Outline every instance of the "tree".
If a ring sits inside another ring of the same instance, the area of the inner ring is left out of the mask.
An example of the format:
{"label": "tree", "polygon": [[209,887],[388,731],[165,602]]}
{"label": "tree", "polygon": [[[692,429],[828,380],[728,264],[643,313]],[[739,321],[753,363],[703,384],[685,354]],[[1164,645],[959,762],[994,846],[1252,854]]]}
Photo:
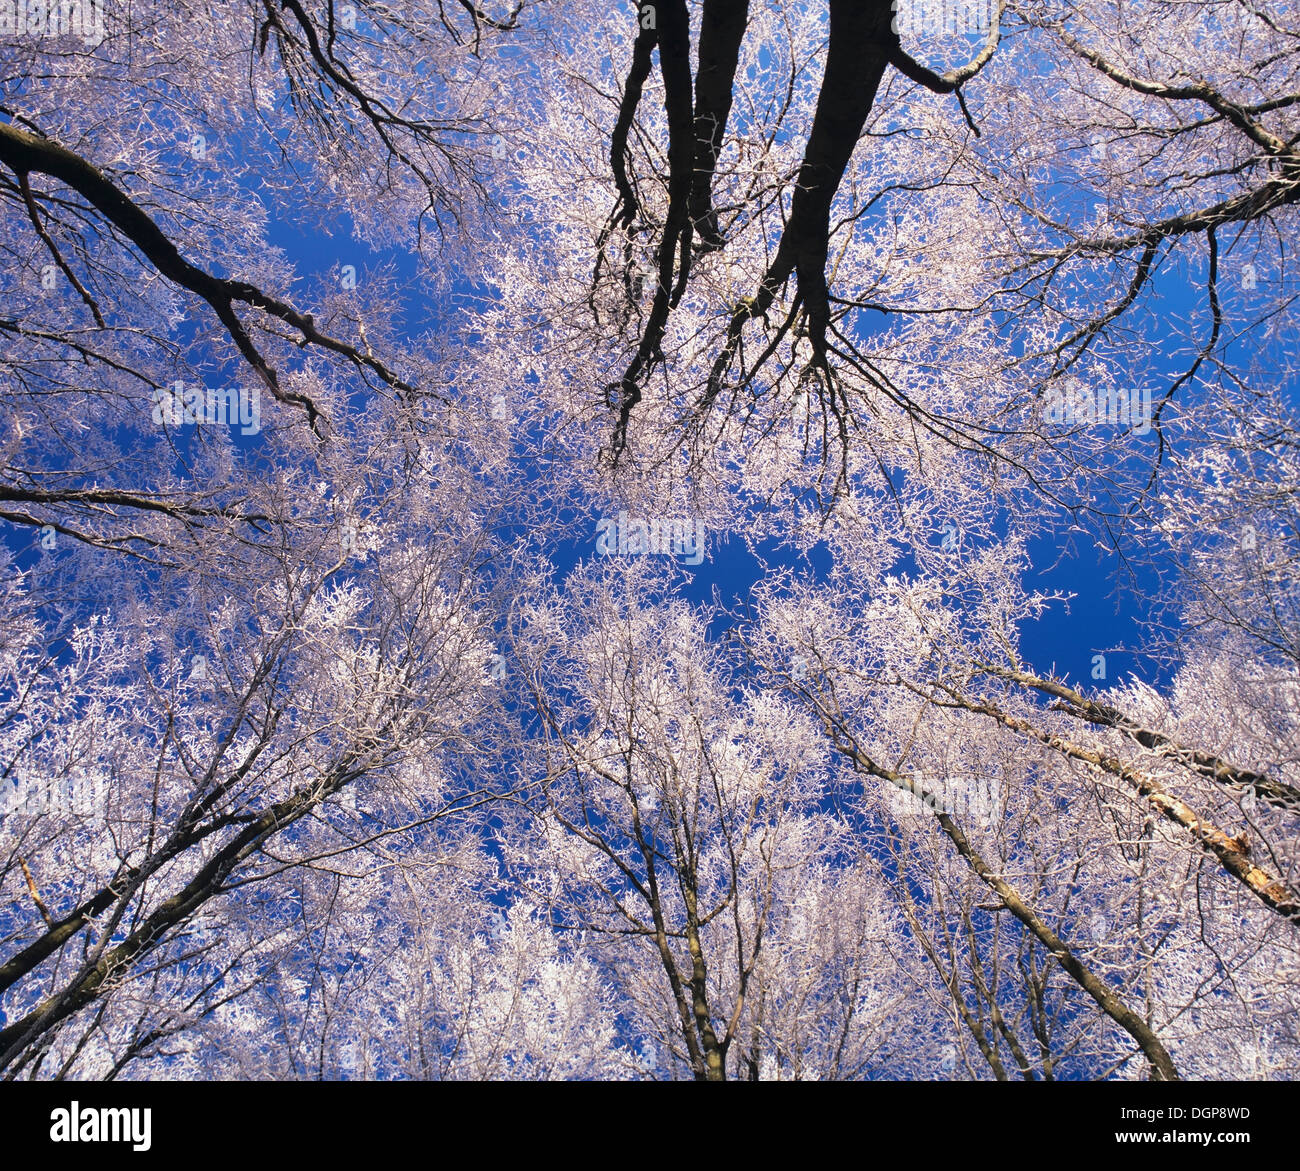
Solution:
{"label": "tree", "polygon": [[[1297,907],[1292,819],[1298,806],[1286,764],[1267,771],[1235,765],[1234,755],[1263,756],[1243,730],[1189,744],[1185,731],[1211,736],[1207,710],[1233,710],[1225,696],[1185,679],[1174,684],[1187,715],[1137,684],[1096,698],[1021,670],[1015,625],[1044,602],[1019,593],[1003,550],[993,549],[916,583],[887,578],[868,601],[855,579],[851,552],[831,591],[816,583],[777,582],[764,591],[761,628],[745,644],[750,657],[819,720],[828,740],[864,780],[850,786],[873,826],[889,828],[896,888],[926,954],[945,977],[959,1014],[995,1076],[1006,1077],[1002,1041],[1022,1076],[1057,1076],[1070,1060],[1114,1071],[1142,1052],[1157,1078],[1180,1077],[1181,1041],[1200,1070],[1241,1065],[1247,1073],[1275,1067],[1279,1055],[1259,1041],[1277,1003],[1289,1001],[1291,961]],[[1083,993],[1132,1040],[1134,1050],[1106,1042],[1077,1003]],[[977,589],[1000,597],[983,627],[964,627],[960,599]],[[1190,1018],[1230,1039],[1217,1052],[1201,1033],[1184,1034],[1180,1023]],[[1253,727],[1254,735],[1280,738],[1270,760],[1285,760],[1290,728]],[[1270,987],[1264,1011],[1236,987],[1244,979]],[[1058,966],[1079,987],[1067,996],[1045,976],[1044,965]],[[1015,994],[989,974],[1018,972],[1022,989]],[[1040,1054],[1019,1029],[1027,1017]],[[900,810],[894,790],[911,795]],[[1220,670],[1218,686],[1237,682]]]}
{"label": "tree", "polygon": [[[323,930],[283,878],[402,839],[414,850],[430,824],[478,801],[486,782],[465,765],[468,746],[492,738],[490,588],[479,568],[495,554],[488,518],[502,497],[464,457],[495,460],[502,436],[476,404],[451,406],[431,347],[397,344],[393,282],[344,266],[300,301],[243,156],[264,149],[279,161],[259,177],[280,199],[304,178],[315,195],[306,215],[350,218],[362,239],[425,241],[427,215],[444,235],[482,199],[485,82],[469,68],[514,26],[469,9],[437,23],[364,4],[316,15],[293,5],[244,7],[238,20],[188,6],[110,11],[100,44],[18,34],[6,70],[0,152],[7,290],[3,517],[38,537],[8,559],[4,712],[4,1004],[0,1062],[10,1076],[77,1071],[112,1077],[257,987],[294,938]],[[362,813],[337,804],[356,786],[376,798],[393,785],[408,801]],[[135,126],[113,117],[148,86],[162,97]],[[441,90],[441,116],[424,84],[431,52],[436,69],[460,75]],[[472,492],[485,509],[478,521],[447,505]]]}
{"label": "tree", "polygon": [[529,750],[543,781],[534,829],[517,833],[523,875],[558,927],[596,937],[635,1028],[666,1058],[666,1071],[708,1081],[738,1076],[860,1077],[902,1048],[886,1029],[892,1011],[906,996],[906,968],[889,961],[903,949],[900,927],[856,853],[847,823],[835,814],[817,730],[776,697],[734,681],[707,639],[705,618],[676,603],[646,604],[654,583],[644,572],[625,576],[582,575],[522,610],[516,646],[541,727]]}

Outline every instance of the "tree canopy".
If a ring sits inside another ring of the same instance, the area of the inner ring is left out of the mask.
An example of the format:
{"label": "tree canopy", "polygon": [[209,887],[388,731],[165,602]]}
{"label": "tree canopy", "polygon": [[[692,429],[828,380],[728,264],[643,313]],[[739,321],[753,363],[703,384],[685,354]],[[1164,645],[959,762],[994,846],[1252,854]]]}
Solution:
{"label": "tree canopy", "polygon": [[1249,0],[637,0],[402,0],[80,1],[0,4],[0,1067],[5,1078],[1275,1079],[1300,1072],[1300,451],[1296,373],[1300,351],[1300,24],[1292,11]]}

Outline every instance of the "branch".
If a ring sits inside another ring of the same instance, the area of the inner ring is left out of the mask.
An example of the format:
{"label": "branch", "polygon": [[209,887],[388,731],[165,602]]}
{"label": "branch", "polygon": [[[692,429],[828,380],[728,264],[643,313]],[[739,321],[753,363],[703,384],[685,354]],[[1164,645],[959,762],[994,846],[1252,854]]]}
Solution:
{"label": "branch", "polygon": [[[633,49],[633,61],[626,81],[617,119],[611,135],[610,161],[620,198],[612,215],[612,221],[625,230],[631,226],[641,209],[627,174],[628,138],[645,82],[651,71],[654,47],[659,43],[658,21],[656,16],[648,27],[639,21]],[[647,5],[651,13],[656,11],[652,5]]]}
{"label": "branch", "polygon": [[98,327],[104,330],[106,326],[96,301],[92,298],[61,254],[53,240],[40,222],[39,212],[31,191],[28,174],[20,173],[18,177],[21,191],[32,225],[65,276],[89,308]]}
{"label": "branch", "polygon": [[[684,0],[659,0],[641,5],[640,12],[655,14],[669,128],[669,205],[658,255],[658,278],[652,308],[637,351],[619,383],[607,389],[608,394],[618,391],[618,412],[611,452],[614,463],[626,447],[626,433],[632,411],[641,399],[641,379],[645,370],[659,357],[668,316],[684,292],[690,265],[692,169],[695,155],[692,134],[692,80],[690,72],[689,14]],[[628,205],[624,194],[623,224],[628,225],[636,204]],[[637,40],[638,52],[642,49],[642,31]],[[674,283],[680,250],[680,271]]]}
{"label": "branch", "polygon": [[1152,777],[1098,751],[1091,750],[1036,728],[1026,720],[1009,715],[990,703],[979,703],[962,697],[949,686],[938,684],[959,706],[974,713],[985,714],[1008,729],[1022,733],[1065,756],[1089,764],[1125,781],[1162,817],[1190,833],[1198,845],[1216,857],[1225,870],[1250,890],[1264,905],[1300,928],[1300,894],[1250,861],[1244,839],[1228,835],[1211,822],[1201,817],[1183,801],[1170,793]]}
{"label": "branch", "polygon": [[47,927],[53,927],[53,920],[47,907],[41,898],[38,890],[25,859],[20,857],[18,861],[33,901]]}
{"label": "branch", "polygon": [[703,251],[719,250],[724,246],[711,197],[711,187],[733,100],[733,88],[741,44],[748,24],[749,0],[705,0],[701,21],[695,89],[694,133],[695,137],[695,154],[691,204],[691,217]]}
{"label": "branch", "polygon": [[1300,790],[1279,780],[1234,765],[1217,756],[1184,745],[1161,733],[1146,729],[1116,708],[1091,700],[1065,685],[1031,675],[981,662],[979,670],[1034,689],[1065,702],[1058,709],[1088,723],[1116,729],[1146,748],[1158,751],[1211,781],[1254,791],[1259,798],[1280,809],[1295,814],[1300,813]]}
{"label": "branch", "polygon": [[981,51],[964,66],[938,74],[915,60],[897,42],[890,58],[890,64],[910,79],[938,94],[955,93],[967,122],[974,134],[978,137],[981,133],[970,113],[960,87],[981,71],[994,55],[1000,40],[1000,23],[1005,0],[998,0],[987,41]]}
{"label": "branch", "polygon": [[323,435],[318,424],[323,417],[309,397],[280,389],[277,373],[263,359],[233,309],[236,301],[263,311],[293,327],[302,335],[302,345],[313,344],[342,355],[358,367],[368,369],[393,388],[413,398],[419,393],[371,354],[317,330],[310,314],[303,314],[247,282],[217,278],[188,262],[152,219],[92,164],[58,144],[7,124],[0,124],[0,161],[22,178],[34,171],[59,179],[88,200],[141,251],[159,272],[174,283],[199,296],[211,306],[247,362],[256,370],[278,401],[304,409],[314,430]]}
{"label": "branch", "polygon": [[[1107,61],[1101,54],[1084,46],[1065,30],[1060,28],[1059,34],[1066,45],[1101,73],[1123,87],[1142,94],[1169,100],[1195,100],[1207,105],[1229,121],[1272,156],[1290,155],[1287,145],[1248,116],[1249,108],[1230,101],[1206,82],[1199,81],[1183,86],[1173,86],[1133,76]],[[1265,104],[1264,109],[1273,109],[1292,103],[1296,98],[1288,98]]]}
{"label": "branch", "polygon": [[0,1030],[0,1070],[6,1067],[27,1045],[100,996],[112,978],[140,956],[157,946],[171,929],[188,919],[198,908],[223,892],[225,880],[246,857],[257,850],[261,843],[294,823],[328,796],[345,786],[359,774],[354,753],[338,761],[324,779],[301,787],[289,797],[270,806],[213,855],[181,890],[161,903],[116,947],[83,966],[63,991],[50,996],[17,1021]]}
{"label": "branch", "polygon": [[[1170,1055],[1149,1025],[1136,1013],[1121,1001],[1115,992],[1078,959],[1066,943],[1052,931],[1014,887],[992,870],[950,815],[935,809],[935,819],[977,876],[997,894],[1003,905],[1035,935],[1062,967],[1109,1016],[1134,1039],[1147,1057],[1157,1078],[1172,1081],[1181,1080]],[[878,765],[864,753],[851,733],[813,697],[813,702],[834,747],[851,761],[856,769],[886,780],[900,788],[924,798],[926,794],[915,780]]]}

